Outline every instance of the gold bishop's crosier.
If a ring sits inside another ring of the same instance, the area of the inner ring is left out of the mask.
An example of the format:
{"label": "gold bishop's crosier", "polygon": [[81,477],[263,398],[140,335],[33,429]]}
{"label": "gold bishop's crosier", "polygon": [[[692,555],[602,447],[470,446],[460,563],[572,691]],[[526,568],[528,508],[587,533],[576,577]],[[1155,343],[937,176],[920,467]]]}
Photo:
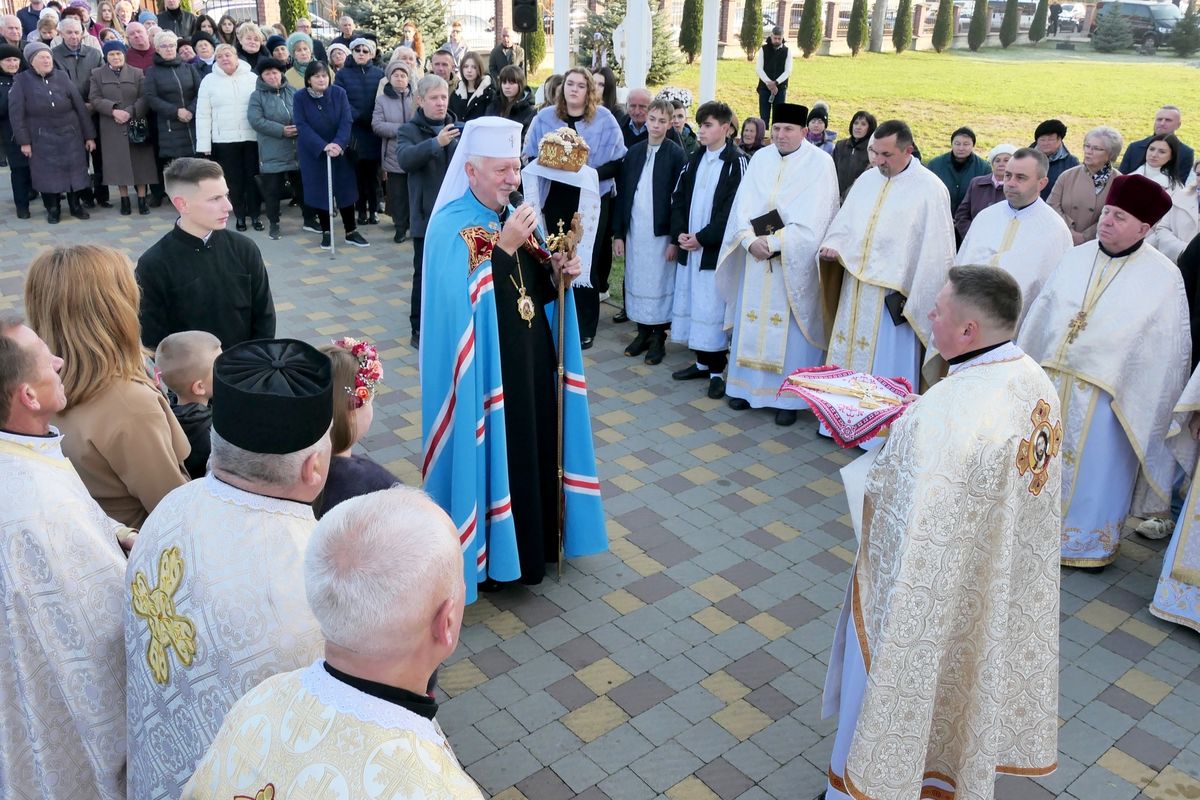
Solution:
{"label": "gold bishop's crosier", "polygon": [[[558,294],[556,311],[557,335],[557,511],[558,526],[557,535],[557,577],[561,579],[564,556],[565,525],[564,468],[564,394],[565,379],[564,358],[564,327],[565,291],[570,279],[560,274],[558,282]],[[578,244],[582,237],[582,225],[581,216],[577,211],[573,216],[569,230],[565,230],[561,219],[558,223],[558,232],[547,237],[547,247],[553,253],[560,253],[566,261],[575,256]]]}

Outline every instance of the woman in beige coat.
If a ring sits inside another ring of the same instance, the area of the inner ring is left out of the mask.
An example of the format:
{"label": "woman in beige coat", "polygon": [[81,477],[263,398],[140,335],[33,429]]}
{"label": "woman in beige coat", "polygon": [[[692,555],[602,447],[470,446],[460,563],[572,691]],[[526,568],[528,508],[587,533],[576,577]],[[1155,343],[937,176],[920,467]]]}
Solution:
{"label": "woman in beige coat", "polygon": [[130,125],[144,125],[148,137],[148,105],[143,93],[144,72],[125,63],[125,45],[119,41],[109,41],[103,47],[105,64],[92,71],[87,100],[99,117],[99,132],[104,180],[109,184],[118,186],[121,198],[120,214],[131,215],[129,186],[134,185],[137,193],[139,214],[149,214],[146,196],[147,186],[157,182],[157,168],[153,148],[148,139],[138,144],[130,140]]}
{"label": "woman in beige coat", "polygon": [[1123,141],[1120,133],[1111,127],[1101,126],[1088,131],[1084,140],[1083,163],[1062,173],[1052,190],[1048,203],[1066,222],[1072,234],[1073,242],[1077,246],[1096,237],[1097,225],[1111,185],[1111,180],[1121,173],[1112,165],[1121,153]]}
{"label": "woman in beige coat", "polygon": [[108,516],[129,527],[139,528],[164,495],[188,480],[181,464],[190,452],[188,441],[166,400],[146,371],[138,321],[139,292],[128,257],[115,249],[93,245],[77,245],[44,250],[29,266],[24,298],[30,324],[64,364],[61,375],[68,404],[54,421],[64,436],[63,449],[88,490]]}

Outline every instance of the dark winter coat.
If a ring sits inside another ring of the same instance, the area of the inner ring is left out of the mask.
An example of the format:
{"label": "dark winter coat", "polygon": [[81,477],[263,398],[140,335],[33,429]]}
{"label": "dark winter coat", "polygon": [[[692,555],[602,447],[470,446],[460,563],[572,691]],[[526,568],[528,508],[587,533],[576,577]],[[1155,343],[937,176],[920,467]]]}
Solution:
{"label": "dark winter coat", "polygon": [[242,49],[240,42],[238,42],[234,45],[239,59],[248,63],[252,71],[256,74],[259,62],[262,58],[270,58],[270,54],[265,52],[265,44],[261,45],[259,50],[255,53],[251,54]]}
{"label": "dark winter coat", "polygon": [[37,24],[39,20],[41,11],[27,6],[17,10],[15,14],[22,23],[23,36],[27,37],[31,33],[37,29]]}
{"label": "dark winter coat", "polygon": [[197,56],[196,58],[189,62],[196,70],[201,79],[211,73],[215,64],[215,58],[213,63],[206,63]]}
{"label": "dark winter coat", "polygon": [[197,403],[173,404],[171,408],[191,447],[191,451],[183,464],[191,479],[204,478],[211,451],[212,410],[210,405]]}
{"label": "dark winter coat", "polygon": [[[670,140],[665,140],[656,155],[653,168],[652,189],[654,213],[653,232],[656,237],[671,234],[671,196],[679,177],[688,159],[681,146]],[[612,216],[612,230],[614,238],[625,238],[628,232],[632,214],[634,198],[647,158],[649,143],[644,139],[632,146],[625,156],[617,183],[618,189]]]}
{"label": "dark winter coat", "polygon": [[413,95],[411,88],[402,96],[389,84],[385,84],[383,92],[377,97],[372,119],[373,131],[381,138],[382,167],[386,173],[402,173],[396,157],[396,139],[399,129],[414,117]]}
{"label": "dark winter coat", "polygon": [[157,14],[158,25],[162,30],[173,32],[181,38],[190,39],[195,31],[196,15],[181,8],[173,10],[164,9]]}
{"label": "dark winter coat", "polygon": [[950,208],[953,210],[957,208],[966,194],[970,183],[975,178],[991,174],[992,170],[988,162],[974,153],[961,167],[955,164],[952,152],[947,152],[930,160],[926,166],[932,172],[944,183],[950,195]]}
{"label": "dark winter coat", "polygon": [[98,116],[104,181],[111,186],[147,185],[157,183],[157,168],[153,147],[148,141],[141,144],[133,144],[128,139],[129,123],[117,123],[113,117],[113,111],[119,109],[131,113],[131,120],[147,118],[148,106],[143,93],[144,73],[139,69],[125,65],[118,73],[106,65],[93,71],[89,93],[89,102]]}
{"label": "dark winter coat", "polygon": [[[154,65],[145,74],[144,92],[148,106],[154,112],[158,135],[158,155],[165,159],[194,156],[196,152],[195,116],[200,83],[203,77],[192,64],[181,62],[178,58],[167,61],[156,55]],[[185,108],[193,114],[193,120],[187,123],[181,122],[178,117],[179,108]]]}
{"label": "dark winter coat", "polygon": [[258,149],[261,173],[278,173],[299,170],[297,158],[297,137],[284,137],[284,126],[293,124],[293,110],[295,90],[284,81],[278,89],[271,88],[259,77],[256,91],[251,96],[247,112],[250,125],[258,135]]}
{"label": "dark winter coat", "polygon": [[867,148],[869,137],[865,137],[857,140],[852,137],[848,137],[835,143],[832,155],[837,173],[840,194],[843,202],[857,177],[869,168]]}
{"label": "dark winter coat", "polygon": [[[413,120],[400,128],[397,134],[397,162],[401,169],[408,174],[410,221],[410,233],[415,238],[423,238],[442,182],[457,144],[457,138],[443,148],[436,140],[437,134],[421,109],[415,112]],[[452,114],[448,112],[445,124],[451,124],[455,121]]]}
{"label": "dark winter coat", "polygon": [[[1071,154],[1063,143],[1054,155],[1049,158],[1048,177],[1048,183],[1041,192],[1042,200],[1048,200],[1055,184],[1060,176],[1068,170],[1080,164],[1078,158]],[[1029,146],[1036,147],[1036,141]]]}
{"label": "dark winter coat", "polygon": [[460,80],[457,86],[449,97],[449,108],[459,122],[464,122],[484,116],[492,102],[495,94],[490,76],[483,76],[474,92],[469,94],[464,81]]}
{"label": "dark winter coat", "polygon": [[91,185],[85,141],[96,137],[90,113],[83,98],[65,72],[54,70],[47,76],[40,76],[33,69],[17,74],[9,96],[9,112],[15,140],[18,145],[31,145],[30,167],[34,189],[40,192],[56,193],[83,190]]}
{"label": "dark winter coat", "polygon": [[503,98],[499,90],[495,92],[486,112],[485,116],[503,116],[508,119],[522,123],[522,141],[536,113],[533,94],[527,87],[524,94],[515,101],[505,114],[501,114],[499,106]]}
{"label": "dark winter coat", "polygon": [[383,70],[373,64],[359,65],[348,59],[344,67],[337,72],[334,83],[345,91],[352,113],[353,122],[351,147],[360,159],[379,161],[381,156],[381,141],[372,128],[372,119],[378,86],[384,77]]}
{"label": "dark winter coat", "polygon": [[100,67],[103,63],[101,51],[93,47],[81,46],[78,51],[72,52],[64,43],[52,48],[51,52],[56,68],[67,72],[82,97],[86,99],[89,91],[91,74],[94,69]]}
{"label": "dark winter coat", "polygon": [[13,136],[13,128],[9,116],[9,94],[16,76],[0,73],[0,140],[10,165],[16,164],[27,167],[27,160],[21,152]]}
{"label": "dark winter coat", "polygon": [[[305,204],[316,209],[329,210],[325,145],[335,142],[345,150],[350,143],[352,124],[352,111],[345,92],[341,87],[333,85],[319,98],[314,98],[307,89],[296,92],[293,98],[293,120],[298,129],[297,146],[297,158],[301,172]],[[336,207],[341,208],[354,205],[358,200],[357,185],[354,167],[344,153],[333,160],[333,185]]]}
{"label": "dark winter coat", "polygon": [[[721,170],[715,189],[710,219],[707,225],[698,231],[689,231],[689,217],[697,170],[707,150],[702,147],[690,157],[679,179],[671,204],[671,224],[670,233],[673,243],[678,244],[678,236],[683,233],[694,233],[702,247],[700,270],[716,270],[719,253],[730,211],[742,177],[749,161],[732,140],[727,140],[725,148],[720,154]],[[682,265],[687,263],[689,252],[679,247],[676,262]]]}

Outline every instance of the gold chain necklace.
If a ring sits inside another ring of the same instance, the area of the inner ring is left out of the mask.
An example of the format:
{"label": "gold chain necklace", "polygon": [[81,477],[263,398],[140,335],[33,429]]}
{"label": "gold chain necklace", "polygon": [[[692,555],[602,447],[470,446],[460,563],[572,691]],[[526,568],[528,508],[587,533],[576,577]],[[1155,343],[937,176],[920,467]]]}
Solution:
{"label": "gold chain necklace", "polygon": [[1072,345],[1087,326],[1089,316],[1111,283],[1116,277],[1128,259],[1128,255],[1120,258],[1118,266],[1108,275],[1108,268],[1119,259],[1110,256],[1107,264],[1101,270],[1097,284],[1093,287],[1092,283],[1100,256],[1103,252],[1098,249],[1093,261],[1080,311],[1071,319],[1068,325],[1067,343]]}
{"label": "gold chain necklace", "polygon": [[519,296],[516,302],[518,312],[521,318],[526,321],[529,327],[532,328],[532,321],[535,316],[535,306],[532,298],[527,295],[520,262],[519,252],[515,255],[515,260],[521,280],[519,286],[511,274],[509,276],[514,288],[518,290]]}

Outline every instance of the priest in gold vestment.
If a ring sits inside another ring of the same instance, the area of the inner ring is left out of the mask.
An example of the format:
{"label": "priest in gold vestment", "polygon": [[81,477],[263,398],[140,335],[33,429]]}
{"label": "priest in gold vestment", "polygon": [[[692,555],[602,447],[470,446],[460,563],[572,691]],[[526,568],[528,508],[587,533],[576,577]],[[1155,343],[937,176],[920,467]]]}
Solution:
{"label": "priest in gold vestment", "polygon": [[458,534],[449,517],[422,491],[401,486],[357,497],[340,504],[322,518],[313,534],[304,563],[304,588],[325,639],[325,657],[304,668],[267,679],[229,710],[219,734],[182,794],[185,800],[229,800],[233,798],[340,800],[482,800],[481,793],[459,764],[436,720],[437,703],[425,693],[432,672],[455,651],[461,626],[465,594]]}
{"label": "priest in gold vestment", "polygon": [[1103,567],[1117,558],[1122,528],[1129,515],[1144,517],[1167,511],[1176,465],[1166,442],[1173,408],[1189,376],[1191,340],[1186,295],[1178,267],[1143,240],[1172,202],[1163,189],[1142,175],[1114,177],[1098,226],[1098,238],[1068,251],[1030,308],[1020,331],[1019,344],[1044,367],[1063,406],[1063,526],[1061,556],[1064,566]]}
{"label": "priest in gold vestment", "polygon": [[822,712],[839,717],[825,795],[828,800],[991,800],[996,774],[1043,775],[1055,770],[1057,752],[1060,483],[1062,422],[1054,389],[1039,366],[1011,341],[1021,306],[1019,287],[1010,274],[992,267],[954,267],[930,315],[933,341],[949,363],[949,374],[915,402],[895,424],[866,476],[861,539],[829,662]]}
{"label": "priest in gold vestment", "polygon": [[129,797],[139,800],[175,800],[216,734],[228,709],[249,690],[272,675],[310,664],[320,651],[322,636],[304,596],[302,562],[315,523],[311,503],[323,489],[331,452],[332,370],[328,357],[303,342],[292,340],[252,340],[226,350],[214,364],[213,430],[209,474],[171,492],[149,516],[127,567],[124,616],[127,669],[129,752]]}
{"label": "priest in gold vestment", "polygon": [[820,245],[822,294],[832,320],[826,363],[877,375],[908,378],[916,388],[929,332],[926,317],[953,261],[955,241],[946,186],[912,155],[912,135],[906,123],[892,119],[880,124],[873,135],[877,166],[858,177]]}
{"label": "priest in gold vestment", "polygon": [[1149,610],[1155,616],[1200,631],[1200,490],[1195,479],[1200,453],[1200,368],[1193,372],[1175,408],[1168,443],[1179,465],[1193,480],[1171,534],[1171,540],[1165,553],[1155,593]]}
{"label": "priest in gold vestment", "polygon": [[126,747],[124,661],[120,612],[126,563],[118,537],[129,545],[131,531],[108,517],[90,495],[61,448],[62,436],[49,421],[67,405],[59,370],[63,363],[16,314],[0,312],[0,797],[16,800],[124,800]]}

